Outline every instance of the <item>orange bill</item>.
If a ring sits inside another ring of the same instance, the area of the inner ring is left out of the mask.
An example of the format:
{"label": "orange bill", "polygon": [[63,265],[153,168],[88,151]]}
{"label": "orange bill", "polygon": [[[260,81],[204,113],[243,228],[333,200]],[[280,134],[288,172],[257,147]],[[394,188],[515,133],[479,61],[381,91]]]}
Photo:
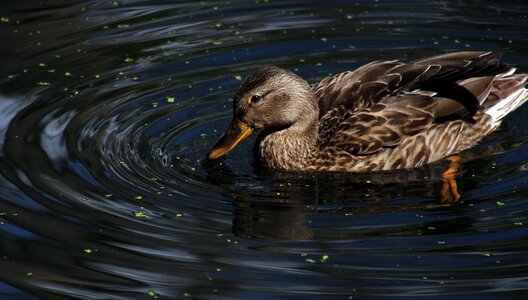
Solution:
{"label": "orange bill", "polygon": [[209,159],[216,159],[225,155],[231,150],[240,142],[249,136],[253,131],[253,129],[244,123],[237,120],[233,120],[229,128],[222,138],[217,142],[211,151],[208,156]]}

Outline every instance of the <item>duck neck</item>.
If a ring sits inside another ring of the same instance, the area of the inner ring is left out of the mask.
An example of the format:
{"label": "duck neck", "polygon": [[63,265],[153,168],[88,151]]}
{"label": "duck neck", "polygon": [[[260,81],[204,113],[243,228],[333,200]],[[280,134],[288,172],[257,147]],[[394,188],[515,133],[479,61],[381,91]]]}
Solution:
{"label": "duck neck", "polygon": [[317,107],[314,111],[313,107],[310,111],[303,114],[304,118],[296,123],[287,127],[279,128],[268,128],[262,131],[257,140],[255,152],[258,160],[263,165],[270,168],[276,168],[288,170],[303,170],[306,166],[308,157],[315,147],[318,138],[319,122],[319,112]]}

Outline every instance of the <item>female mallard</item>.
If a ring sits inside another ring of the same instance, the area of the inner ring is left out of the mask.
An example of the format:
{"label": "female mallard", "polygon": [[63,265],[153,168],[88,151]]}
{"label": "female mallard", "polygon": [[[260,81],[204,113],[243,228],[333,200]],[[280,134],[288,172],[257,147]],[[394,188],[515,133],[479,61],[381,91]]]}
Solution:
{"label": "female mallard", "polygon": [[325,79],[312,87],[304,80],[291,72],[275,67],[267,67],[257,70],[246,79],[234,97],[234,115],[229,129],[209,154],[209,159],[215,159],[224,155],[255,130],[264,129],[257,138],[255,150],[258,161],[266,167],[300,171],[310,170],[325,171],[362,172],[418,167],[433,162],[471,147],[498,127],[502,118],[528,100],[528,90],[524,88],[528,74],[514,74],[515,68],[499,64],[500,54],[488,52],[457,52],[405,63],[397,61],[374,61],[352,72],[346,72]]}

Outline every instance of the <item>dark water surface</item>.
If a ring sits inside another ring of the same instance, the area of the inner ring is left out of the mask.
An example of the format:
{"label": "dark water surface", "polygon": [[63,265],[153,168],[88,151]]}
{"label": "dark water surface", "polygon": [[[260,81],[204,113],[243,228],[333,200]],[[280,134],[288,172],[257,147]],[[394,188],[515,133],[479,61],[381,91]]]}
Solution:
{"label": "dark water surface", "polygon": [[465,155],[458,182],[463,196],[459,203],[440,202],[441,174],[446,161],[418,170],[359,176],[353,174],[311,175],[258,172],[254,167],[251,152],[254,139],[244,142],[225,159],[207,163],[204,156],[228,125],[231,115],[232,95],[245,76],[258,66],[272,64],[291,69],[312,82],[376,59],[412,59],[458,50],[503,50],[505,61],[528,72],[528,3],[524,1],[244,1],[3,1],[0,10],[0,269],[0,299],[155,299],[236,299],[343,299],[379,296],[523,296],[528,290],[528,105],[507,116],[502,128]]}

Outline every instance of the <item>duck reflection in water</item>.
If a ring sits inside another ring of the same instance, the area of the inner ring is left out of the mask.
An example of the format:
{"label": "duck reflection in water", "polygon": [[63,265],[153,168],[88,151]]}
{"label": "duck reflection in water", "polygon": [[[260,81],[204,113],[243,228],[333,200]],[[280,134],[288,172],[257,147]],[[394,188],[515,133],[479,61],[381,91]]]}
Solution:
{"label": "duck reflection in water", "polygon": [[[265,190],[258,188],[258,193],[237,187],[237,195],[234,199],[237,208],[234,214],[233,225],[233,234],[248,239],[275,242],[306,240],[317,240],[321,230],[310,227],[313,218],[324,218],[329,215],[335,215],[330,223],[339,222],[339,218],[345,218],[347,221],[356,217],[374,214],[381,216],[388,216],[398,212],[430,212],[447,210],[452,212],[461,211],[467,208],[452,205],[436,200],[435,188],[440,182],[447,163],[443,162],[423,168],[411,170],[404,170],[371,174],[334,174],[322,176],[312,176],[286,172],[265,172],[265,178],[273,180]],[[429,227],[439,228],[438,224],[421,223],[404,228],[397,227],[382,234],[386,235],[418,235],[427,234]],[[374,229],[362,228],[360,220],[356,220],[358,228],[339,233],[322,230],[326,234],[343,234],[349,237],[362,235]],[[451,233],[465,230],[473,222],[465,218],[457,220],[456,229],[451,228]],[[266,251],[286,251],[282,247],[266,246]],[[415,195],[428,195],[428,201],[415,201]],[[424,178],[428,179],[430,185],[423,185]]]}

